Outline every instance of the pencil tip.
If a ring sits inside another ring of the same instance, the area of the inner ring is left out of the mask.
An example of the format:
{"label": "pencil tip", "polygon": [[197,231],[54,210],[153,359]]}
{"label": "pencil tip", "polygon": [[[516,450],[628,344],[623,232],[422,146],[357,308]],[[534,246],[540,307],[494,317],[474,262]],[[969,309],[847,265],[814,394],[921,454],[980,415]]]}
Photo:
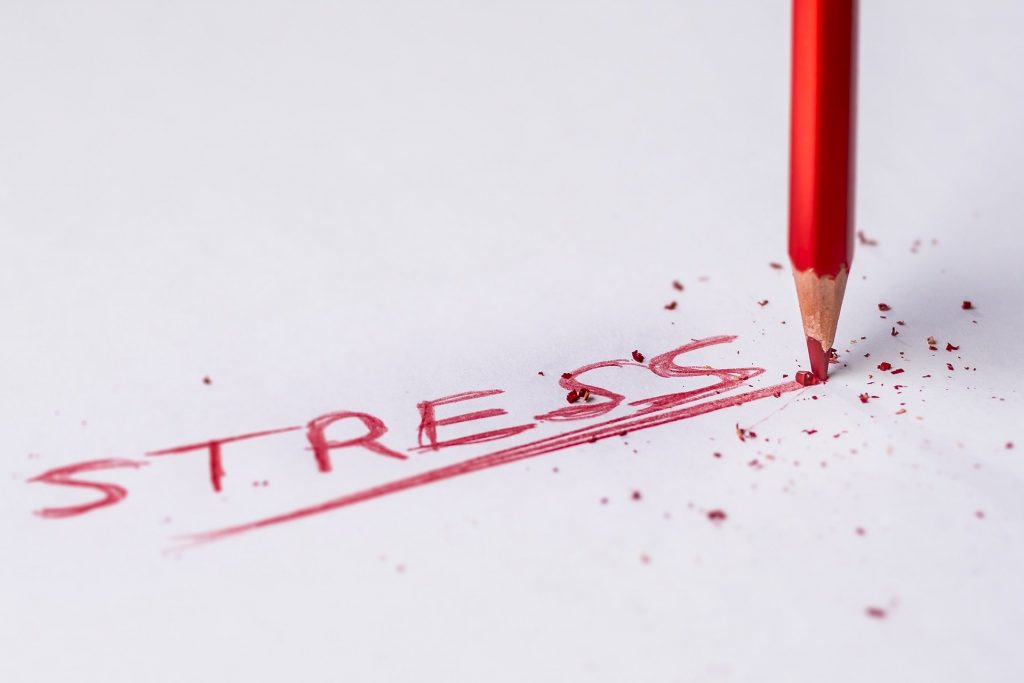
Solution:
{"label": "pencil tip", "polygon": [[813,374],[822,382],[827,378],[832,345],[834,341],[848,273],[842,267],[835,276],[819,276],[812,270],[794,272],[801,317]]}
{"label": "pencil tip", "polygon": [[819,379],[823,381],[827,379],[828,375],[828,355],[824,349],[821,341],[808,336],[806,340],[812,373]]}

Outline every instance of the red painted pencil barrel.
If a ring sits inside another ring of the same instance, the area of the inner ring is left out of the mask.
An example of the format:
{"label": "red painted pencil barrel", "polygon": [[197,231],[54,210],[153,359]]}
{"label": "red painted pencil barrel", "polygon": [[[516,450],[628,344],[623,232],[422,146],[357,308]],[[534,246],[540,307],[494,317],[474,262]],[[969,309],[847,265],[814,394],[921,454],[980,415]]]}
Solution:
{"label": "red painted pencil barrel", "polygon": [[841,268],[849,269],[853,246],[854,172],[857,0],[794,0],[793,9],[789,246],[790,256],[797,271],[814,270],[817,275],[835,276]]}

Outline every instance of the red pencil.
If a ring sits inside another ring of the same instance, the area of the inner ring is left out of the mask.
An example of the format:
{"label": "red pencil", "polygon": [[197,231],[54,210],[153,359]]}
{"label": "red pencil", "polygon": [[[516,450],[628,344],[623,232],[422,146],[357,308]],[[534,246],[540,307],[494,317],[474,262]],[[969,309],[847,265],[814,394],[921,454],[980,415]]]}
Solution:
{"label": "red pencil", "polygon": [[829,353],[834,341],[852,255],[853,241],[855,102],[857,0],[793,0],[789,248],[812,372],[821,380],[827,378]]}

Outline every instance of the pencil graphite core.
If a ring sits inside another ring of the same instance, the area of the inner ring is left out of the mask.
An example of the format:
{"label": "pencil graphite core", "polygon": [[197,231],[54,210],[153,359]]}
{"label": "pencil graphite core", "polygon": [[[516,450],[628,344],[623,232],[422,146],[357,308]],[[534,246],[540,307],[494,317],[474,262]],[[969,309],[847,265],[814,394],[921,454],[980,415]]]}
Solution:
{"label": "pencil graphite core", "polygon": [[824,349],[822,341],[807,336],[806,340],[811,369],[812,373],[820,380],[827,380],[828,372],[828,354]]}

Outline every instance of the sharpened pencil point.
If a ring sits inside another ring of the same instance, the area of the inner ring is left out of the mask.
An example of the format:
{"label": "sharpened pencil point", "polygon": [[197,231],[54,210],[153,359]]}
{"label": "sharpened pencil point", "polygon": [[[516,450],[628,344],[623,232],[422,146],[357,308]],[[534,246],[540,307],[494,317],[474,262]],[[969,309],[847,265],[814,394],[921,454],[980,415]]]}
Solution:
{"label": "sharpened pencil point", "polygon": [[827,379],[828,375],[828,354],[825,352],[821,341],[808,336],[806,340],[811,369],[813,373],[818,379],[823,381]]}

